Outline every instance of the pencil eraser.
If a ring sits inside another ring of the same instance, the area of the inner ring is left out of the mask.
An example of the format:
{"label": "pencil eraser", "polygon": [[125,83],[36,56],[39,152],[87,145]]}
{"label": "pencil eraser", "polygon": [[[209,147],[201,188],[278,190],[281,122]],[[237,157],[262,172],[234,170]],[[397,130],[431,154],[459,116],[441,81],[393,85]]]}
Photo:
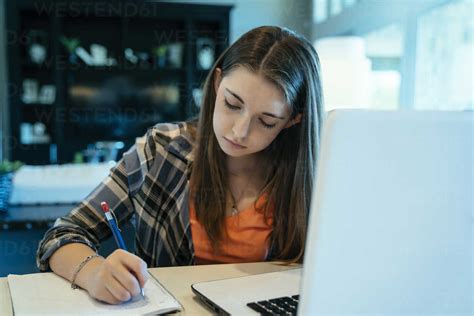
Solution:
{"label": "pencil eraser", "polygon": [[104,212],[108,212],[109,211],[109,207],[107,203],[108,202],[103,201],[105,202],[101,202],[101,207]]}

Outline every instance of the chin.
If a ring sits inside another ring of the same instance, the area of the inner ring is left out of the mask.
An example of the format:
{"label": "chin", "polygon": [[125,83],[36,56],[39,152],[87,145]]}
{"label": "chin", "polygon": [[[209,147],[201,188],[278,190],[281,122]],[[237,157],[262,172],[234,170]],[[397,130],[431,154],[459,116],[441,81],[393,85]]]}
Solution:
{"label": "chin", "polygon": [[231,149],[224,148],[223,146],[220,146],[221,150],[227,155],[235,158],[249,155],[249,153],[248,152],[244,150],[240,151],[236,151]]}
{"label": "chin", "polygon": [[243,153],[237,153],[223,150],[226,155],[231,157],[236,158],[242,157],[250,155],[251,154]]}
{"label": "chin", "polygon": [[219,140],[218,143],[220,148],[226,155],[237,158],[238,157],[247,156],[249,153],[248,148],[242,149],[234,149],[229,147],[225,140]]}

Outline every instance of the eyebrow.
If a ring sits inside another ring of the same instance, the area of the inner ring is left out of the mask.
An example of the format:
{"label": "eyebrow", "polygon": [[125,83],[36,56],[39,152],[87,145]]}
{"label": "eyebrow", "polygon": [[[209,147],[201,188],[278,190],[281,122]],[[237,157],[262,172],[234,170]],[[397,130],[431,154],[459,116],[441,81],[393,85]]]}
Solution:
{"label": "eyebrow", "polygon": [[[243,104],[245,104],[245,103],[241,97],[234,92],[233,92],[227,88],[224,89],[236,98]],[[282,117],[276,115],[272,113],[266,112],[262,112],[263,115],[269,116],[275,118],[280,119],[282,120],[286,118]]]}

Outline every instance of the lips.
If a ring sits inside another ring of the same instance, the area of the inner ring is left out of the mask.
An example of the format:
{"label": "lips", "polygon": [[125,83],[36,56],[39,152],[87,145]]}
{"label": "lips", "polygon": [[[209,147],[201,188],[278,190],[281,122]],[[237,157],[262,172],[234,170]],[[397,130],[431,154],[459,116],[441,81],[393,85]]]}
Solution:
{"label": "lips", "polygon": [[225,137],[224,138],[225,140],[229,142],[229,143],[235,147],[240,148],[246,148],[246,147],[235,142],[230,140]]}

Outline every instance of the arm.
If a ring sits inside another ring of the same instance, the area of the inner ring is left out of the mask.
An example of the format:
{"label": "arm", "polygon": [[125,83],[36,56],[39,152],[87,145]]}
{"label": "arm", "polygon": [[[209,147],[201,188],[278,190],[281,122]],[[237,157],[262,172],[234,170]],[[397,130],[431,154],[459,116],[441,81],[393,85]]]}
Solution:
{"label": "arm", "polygon": [[[145,148],[147,136],[141,139],[131,148],[111,171],[108,177],[77,207],[66,216],[58,219],[55,223],[54,227],[48,230],[40,244],[37,254],[37,263],[40,270],[45,271],[50,268],[59,275],[71,281],[77,266],[89,255],[96,253],[101,241],[110,236],[111,232],[100,206],[100,202],[106,201],[114,208],[119,224],[122,224],[132,216],[134,209],[131,198],[140,186],[143,180],[143,176],[152,160],[152,155],[149,148]],[[146,265],[139,257],[124,251],[116,251],[106,259],[100,258],[94,258],[83,267],[77,276],[76,283],[88,291],[91,296],[110,303],[116,303],[127,300],[143,287],[146,279]]]}
{"label": "arm", "polygon": [[127,166],[131,166],[130,160],[136,153],[135,147],[132,147],[111,171],[109,175],[97,186],[90,195],[67,215],[56,220],[55,225],[47,231],[39,246],[36,259],[38,267],[42,271],[46,271],[50,268],[49,263],[49,259],[57,249],[67,244],[74,243],[76,244],[81,243],[96,251],[100,245],[100,242],[108,238],[111,234],[103,212],[100,207],[101,201],[107,201],[114,209],[119,225],[121,225],[133,215],[134,208],[131,199],[128,180]]}

